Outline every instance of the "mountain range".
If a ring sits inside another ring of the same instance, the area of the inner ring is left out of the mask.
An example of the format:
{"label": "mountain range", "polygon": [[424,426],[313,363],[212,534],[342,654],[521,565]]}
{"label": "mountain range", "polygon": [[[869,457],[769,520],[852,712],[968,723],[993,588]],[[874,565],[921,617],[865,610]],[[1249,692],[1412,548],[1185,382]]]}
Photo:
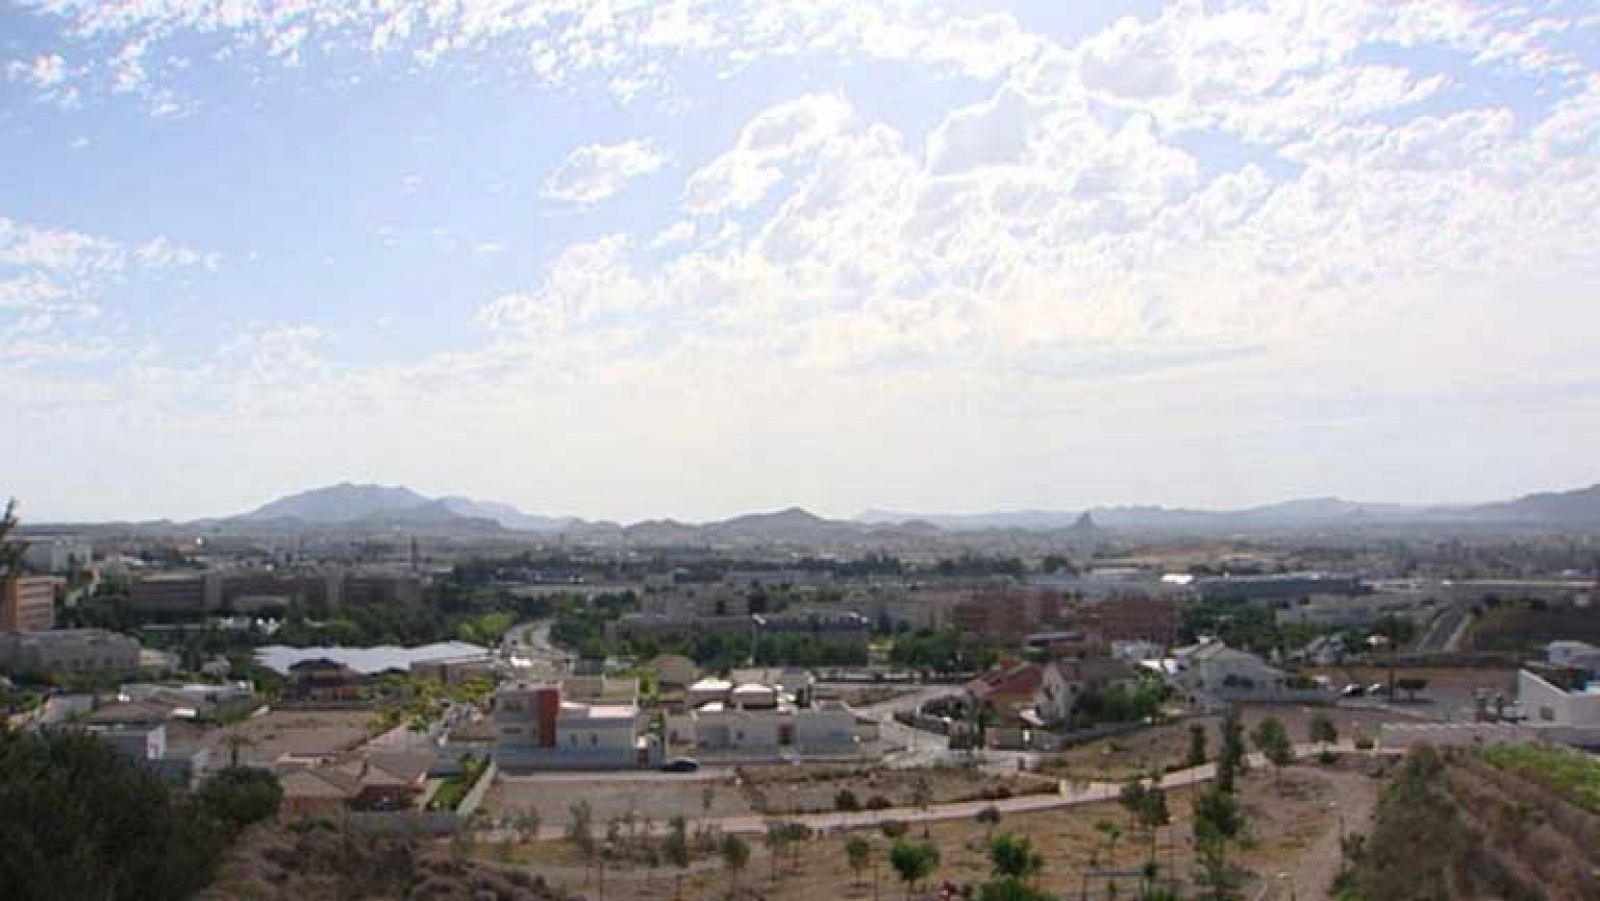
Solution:
{"label": "mountain range", "polygon": [[1333,530],[1406,525],[1498,525],[1541,528],[1600,526],[1600,485],[1569,491],[1532,494],[1506,501],[1472,505],[1415,505],[1353,502],[1335,498],[1310,498],[1235,510],[1206,510],[1149,506],[1112,506],[1069,511],[1025,510],[975,514],[942,515],[870,510],[851,520],[827,519],[797,507],[704,523],[689,523],[671,519],[645,520],[630,525],[527,513],[511,505],[456,496],[431,498],[405,487],[344,483],[285,496],[242,515],[209,522],[229,530],[366,529],[426,528],[485,532],[510,531],[621,539],[635,544],[764,543],[823,544],[844,539],[907,538],[982,532],[1062,533],[1063,537],[1093,537],[1101,530],[1194,533],[1243,533],[1286,530]]}

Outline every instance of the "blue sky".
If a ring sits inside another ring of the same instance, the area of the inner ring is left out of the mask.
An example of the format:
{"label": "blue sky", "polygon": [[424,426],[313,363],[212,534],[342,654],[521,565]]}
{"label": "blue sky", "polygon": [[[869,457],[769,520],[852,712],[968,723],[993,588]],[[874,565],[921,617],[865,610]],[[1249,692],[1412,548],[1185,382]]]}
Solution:
{"label": "blue sky", "polygon": [[1591,448],[1600,437],[1600,73],[1600,14],[1588,3],[1474,4],[1455,0],[1277,3],[732,2],[589,0],[334,3],[22,0],[0,6],[0,381],[9,387],[7,485],[33,519],[214,515],[319,483],[356,478],[505,500],[538,512],[699,518],[797,504],[840,516],[871,506],[938,511],[1124,503],[1241,505],[1306,494],[1421,501],[1474,499],[1597,481]]}

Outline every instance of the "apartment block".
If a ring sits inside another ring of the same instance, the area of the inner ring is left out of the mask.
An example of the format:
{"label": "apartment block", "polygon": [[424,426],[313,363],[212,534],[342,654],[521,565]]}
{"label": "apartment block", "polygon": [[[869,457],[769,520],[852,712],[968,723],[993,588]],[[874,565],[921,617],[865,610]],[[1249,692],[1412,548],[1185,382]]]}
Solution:
{"label": "apartment block", "polygon": [[0,632],[18,633],[47,631],[54,627],[55,613],[54,607],[56,592],[63,582],[60,578],[49,576],[13,576],[0,581]]}

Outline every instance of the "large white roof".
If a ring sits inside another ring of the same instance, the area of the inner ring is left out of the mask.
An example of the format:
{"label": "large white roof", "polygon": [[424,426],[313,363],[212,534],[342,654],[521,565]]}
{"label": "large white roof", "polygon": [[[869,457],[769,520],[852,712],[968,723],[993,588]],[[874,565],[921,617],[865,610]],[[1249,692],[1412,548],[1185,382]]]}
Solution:
{"label": "large white roof", "polygon": [[277,645],[262,647],[255,652],[255,659],[261,665],[286,675],[295,664],[308,660],[330,659],[366,676],[394,669],[407,670],[413,663],[445,659],[484,656],[490,654],[487,648],[460,641],[449,641],[408,648],[386,645],[362,648],[350,647],[313,647],[299,648]]}

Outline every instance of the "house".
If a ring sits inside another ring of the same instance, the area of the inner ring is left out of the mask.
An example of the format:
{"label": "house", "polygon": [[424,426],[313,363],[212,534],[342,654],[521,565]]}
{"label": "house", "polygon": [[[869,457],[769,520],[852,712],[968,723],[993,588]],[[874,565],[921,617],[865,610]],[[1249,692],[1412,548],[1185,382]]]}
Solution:
{"label": "house", "polygon": [[1174,669],[1171,679],[1175,687],[1184,693],[1191,704],[1210,705],[1244,702],[1262,702],[1266,703],[1299,702],[1313,703],[1331,701],[1334,697],[1331,691],[1310,680],[1288,675],[1254,655],[1228,647],[1222,642],[1212,639],[1174,651]]}
{"label": "house", "polygon": [[399,810],[414,807],[425,789],[428,773],[433,763],[433,753],[425,751],[374,751],[364,756],[352,757],[333,763],[293,768],[280,774],[279,781],[283,791],[280,813],[286,818],[314,815],[334,815],[346,810]]}
{"label": "house", "polygon": [[653,674],[660,692],[664,694],[682,693],[699,679],[699,668],[692,660],[681,655],[671,654],[661,654],[644,664],[644,668]]}
{"label": "house", "polygon": [[1583,669],[1600,674],[1600,648],[1586,642],[1571,640],[1557,640],[1549,643],[1546,648],[1546,663],[1552,666]]}
{"label": "house", "polygon": [[1070,721],[1080,699],[1087,694],[1102,691],[1111,686],[1133,682],[1139,677],[1138,671],[1126,661],[1113,658],[1058,659],[1043,668],[1039,687],[1034,696],[1034,708],[1040,719],[1047,724],[1055,725]]}
{"label": "house", "polygon": [[1043,682],[1043,666],[1024,662],[1001,666],[967,683],[965,687],[966,694],[972,703],[979,705],[1004,718],[1015,718],[1025,709],[1033,705],[1035,696]]}
{"label": "house", "polygon": [[638,702],[621,697],[625,683],[631,683],[632,693],[626,696],[636,698],[637,683],[630,680],[607,680],[603,677],[575,677],[566,683],[537,683],[520,681],[503,684],[496,694],[494,717],[498,732],[494,755],[502,767],[553,769],[622,769],[653,764],[659,756],[659,746],[653,735],[640,734]]}
{"label": "house", "polygon": [[289,669],[289,683],[285,694],[294,699],[319,702],[348,702],[361,700],[363,696],[363,680],[361,674],[347,665],[325,658],[313,658],[294,663]]}
{"label": "house", "polygon": [[[815,699],[810,674],[800,670],[736,670],[739,678],[765,676],[773,681],[703,680],[690,688],[691,706],[687,713],[667,715],[664,725],[667,743],[698,754],[749,760],[773,761],[808,756],[852,756],[860,753],[855,715],[838,701]],[[785,687],[785,683],[797,687],[798,693]]]}

